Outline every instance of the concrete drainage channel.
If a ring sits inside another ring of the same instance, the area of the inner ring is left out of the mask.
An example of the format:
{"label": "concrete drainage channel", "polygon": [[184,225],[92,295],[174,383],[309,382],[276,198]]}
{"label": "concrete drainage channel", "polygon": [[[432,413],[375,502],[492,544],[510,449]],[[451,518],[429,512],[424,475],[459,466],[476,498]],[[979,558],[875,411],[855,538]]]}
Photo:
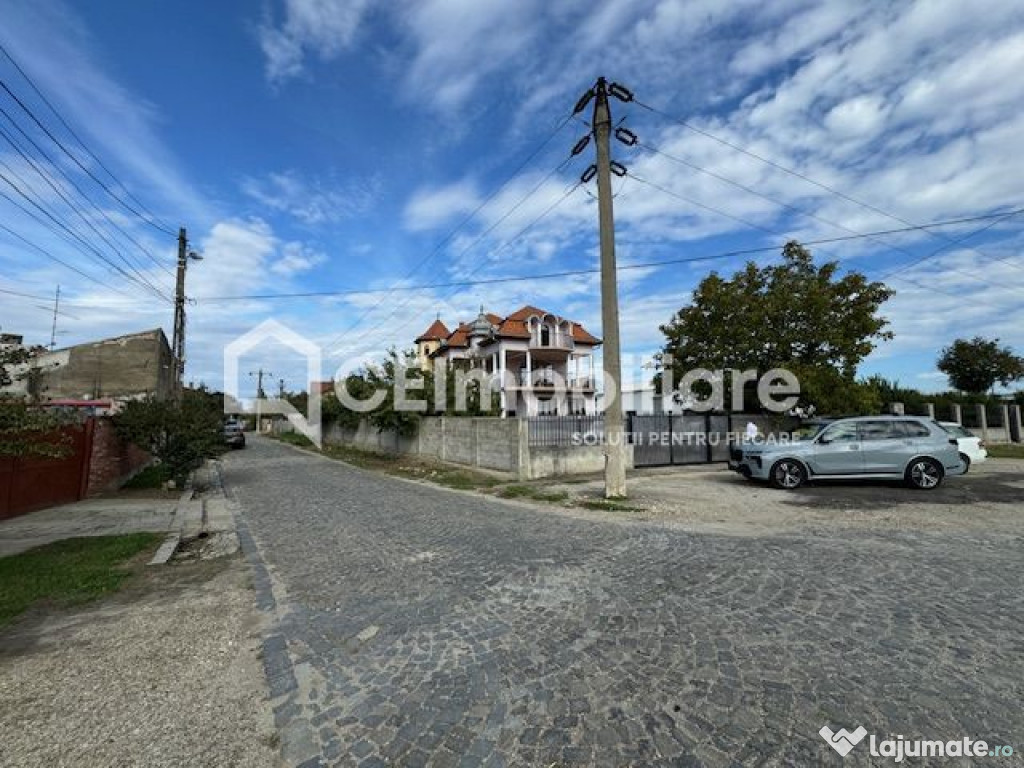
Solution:
{"label": "concrete drainage channel", "polygon": [[149,565],[162,565],[172,561],[190,561],[214,559],[234,554],[239,551],[239,543],[235,528],[233,511],[223,491],[219,465],[215,462],[209,461],[193,474],[189,488],[180,497],[167,537],[152,559]]}

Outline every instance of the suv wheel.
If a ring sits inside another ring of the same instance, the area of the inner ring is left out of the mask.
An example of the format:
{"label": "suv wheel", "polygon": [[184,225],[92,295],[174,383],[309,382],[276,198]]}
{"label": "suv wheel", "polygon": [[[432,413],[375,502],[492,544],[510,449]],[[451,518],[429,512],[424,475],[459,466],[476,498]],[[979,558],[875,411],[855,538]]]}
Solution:
{"label": "suv wheel", "polygon": [[969,456],[964,453],[960,453],[959,457],[961,461],[964,466],[963,474],[967,474],[969,472],[971,464],[971,460]]}
{"label": "suv wheel", "polygon": [[770,472],[770,482],[774,487],[787,490],[795,490],[806,482],[806,472],[803,467],[798,461],[790,459],[782,459],[773,465]]}
{"label": "suv wheel", "polygon": [[920,458],[913,461],[907,469],[905,478],[911,487],[921,490],[930,490],[939,486],[943,478],[943,470],[940,464],[933,459],[927,458]]}

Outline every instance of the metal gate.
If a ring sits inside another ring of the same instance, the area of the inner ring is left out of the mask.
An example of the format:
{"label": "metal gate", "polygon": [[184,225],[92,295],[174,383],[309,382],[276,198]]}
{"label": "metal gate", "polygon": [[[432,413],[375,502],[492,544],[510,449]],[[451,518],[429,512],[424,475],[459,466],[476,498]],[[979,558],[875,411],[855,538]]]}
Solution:
{"label": "metal gate", "polygon": [[90,421],[83,425],[64,427],[54,434],[40,437],[41,441],[63,437],[67,453],[59,458],[31,456],[0,457],[0,520],[50,506],[78,501],[85,496],[94,423]]}
{"label": "metal gate", "polygon": [[707,463],[728,460],[730,418],[728,414],[658,414],[654,415],[630,415],[629,430],[634,448],[634,466],[662,466]]}

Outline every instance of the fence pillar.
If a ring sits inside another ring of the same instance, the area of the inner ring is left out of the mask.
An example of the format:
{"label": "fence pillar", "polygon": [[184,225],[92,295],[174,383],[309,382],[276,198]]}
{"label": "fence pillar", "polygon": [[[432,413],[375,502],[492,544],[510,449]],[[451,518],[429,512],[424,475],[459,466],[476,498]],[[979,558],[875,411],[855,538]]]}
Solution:
{"label": "fence pillar", "polygon": [[986,406],[983,404],[975,404],[978,426],[981,432],[982,438],[985,442],[989,442]]}
{"label": "fence pillar", "polygon": [[443,462],[447,460],[447,441],[446,418],[443,414],[440,418],[440,458]]}
{"label": "fence pillar", "polygon": [[1001,426],[1003,433],[1005,442],[1011,442],[1010,431],[1009,406],[1005,404],[1000,406]]}
{"label": "fence pillar", "polygon": [[926,412],[929,419],[935,420],[936,415],[934,403],[925,403]]}
{"label": "fence pillar", "polygon": [[889,403],[889,410],[892,415],[901,416],[905,415],[905,407],[903,403]]}
{"label": "fence pillar", "polygon": [[519,480],[527,480],[531,479],[531,462],[529,442],[529,421],[525,418],[517,418],[517,461],[518,465],[517,470],[517,476]]}
{"label": "fence pillar", "polygon": [[962,425],[963,422],[962,417],[962,406],[958,403],[953,403],[951,406],[951,419],[958,424]]}
{"label": "fence pillar", "polygon": [[1019,443],[1024,441],[1024,424],[1022,424],[1022,410],[1020,405],[1010,405],[1008,409],[1008,440]]}

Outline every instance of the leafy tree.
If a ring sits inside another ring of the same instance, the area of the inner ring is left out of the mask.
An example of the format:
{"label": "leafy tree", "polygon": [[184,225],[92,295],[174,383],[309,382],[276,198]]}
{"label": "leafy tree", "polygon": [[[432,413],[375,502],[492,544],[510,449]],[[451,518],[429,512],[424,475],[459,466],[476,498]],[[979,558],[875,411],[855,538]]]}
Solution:
{"label": "leafy tree", "polygon": [[[0,396],[0,456],[41,456],[57,457],[67,454],[67,440],[58,436],[57,429],[73,421],[73,417],[54,410],[38,408],[18,397]],[[38,402],[40,390],[38,373],[41,369],[31,366],[19,373],[14,373],[13,369],[24,366],[41,352],[43,348],[8,347],[0,349],[0,386],[8,386],[18,379],[28,379],[30,397],[34,403]]]}
{"label": "leafy tree", "polygon": [[958,339],[941,351],[936,367],[948,376],[951,385],[956,389],[973,394],[983,393],[991,389],[997,382],[1003,386],[1007,386],[1012,382],[1024,378],[1024,358],[1015,355],[1009,346],[1000,346],[998,338],[990,340],[977,336],[970,340]]}
{"label": "leafy tree", "polygon": [[180,403],[152,398],[127,403],[123,410],[113,418],[115,428],[121,437],[149,451],[164,464],[179,487],[185,483],[191,470],[199,466],[205,458],[219,454],[223,447],[223,415],[220,397],[203,389],[185,389]]}
{"label": "leafy tree", "polygon": [[713,272],[696,287],[691,304],[679,310],[670,322],[660,327],[666,338],[662,361],[671,367],[675,381],[694,368],[756,370],[760,375],[773,368],[787,368],[797,375],[801,384],[801,404],[813,404],[819,413],[865,413],[877,408],[877,395],[856,382],[856,368],[880,341],[892,338],[887,320],[879,315],[880,306],[893,294],[883,283],[869,282],[864,275],[853,271],[839,277],[837,261],[816,265],[810,252],[794,240],[784,245],[782,263],[761,267],[752,262],[728,279]]}

